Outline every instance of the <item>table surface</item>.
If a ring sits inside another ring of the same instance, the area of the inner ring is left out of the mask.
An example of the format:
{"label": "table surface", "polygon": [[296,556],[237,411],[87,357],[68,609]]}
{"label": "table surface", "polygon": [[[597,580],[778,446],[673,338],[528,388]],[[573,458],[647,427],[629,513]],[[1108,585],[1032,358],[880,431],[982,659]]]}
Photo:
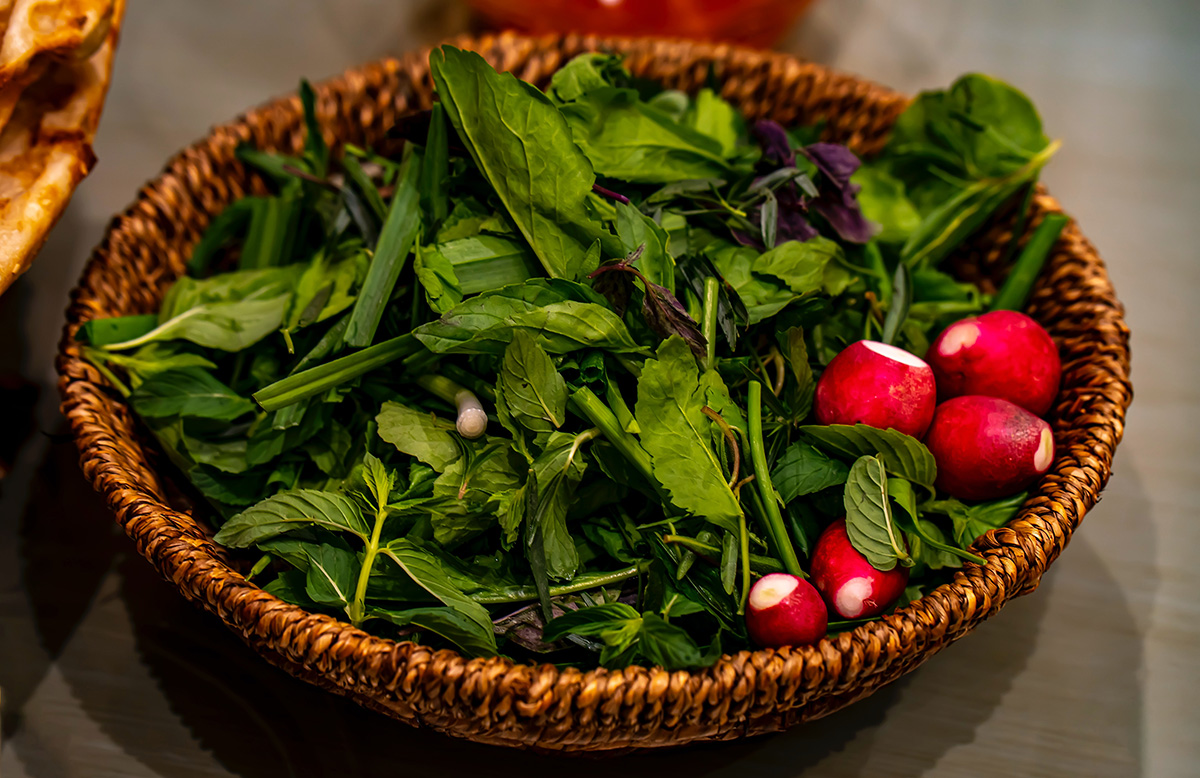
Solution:
{"label": "table surface", "polygon": [[0,303],[0,373],[19,372],[41,388],[32,430],[0,492],[0,774],[5,778],[79,776],[311,776],[403,773],[426,767],[445,773],[567,771],[583,776],[622,770],[634,775],[674,768],[694,775],[953,776],[1186,776],[1200,771],[1200,687],[1196,547],[1200,546],[1199,355],[1189,336],[1190,300],[1200,288],[1200,145],[1200,5],[1193,0],[1125,2],[1114,0],[850,0],[826,1],[783,43],[784,48],[908,91],[946,85],[963,71],[987,71],[1023,87],[1041,108],[1049,133],[1065,142],[1045,179],[1106,258],[1134,335],[1136,400],[1105,496],[1034,595],[1021,599],[919,670],[860,704],[782,735],[611,761],[541,757],[459,742],[409,728],[288,678],[248,650],[214,618],[191,607],[138,556],[79,474],[73,444],[61,440],[51,362],[69,289],[106,224],[173,151],[203,134],[209,125],[295,86],[299,75],[320,79],[359,62],[412,48],[465,28],[467,12],[446,0],[132,0],[97,148],[100,164],[78,191],[33,269]]}

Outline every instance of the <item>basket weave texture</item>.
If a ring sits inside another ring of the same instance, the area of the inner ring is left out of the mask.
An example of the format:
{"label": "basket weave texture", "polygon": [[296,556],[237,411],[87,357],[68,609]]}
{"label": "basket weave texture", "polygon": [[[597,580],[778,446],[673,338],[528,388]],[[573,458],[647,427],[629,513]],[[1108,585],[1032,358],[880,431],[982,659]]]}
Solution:
{"label": "basket weave texture", "polygon": [[[895,614],[808,647],[737,653],[700,672],[669,672],[653,667],[583,670],[518,664],[503,658],[467,660],[454,652],[372,636],[343,622],[287,604],[249,583],[211,539],[212,528],[172,500],[165,459],[141,432],[129,408],[82,356],[73,336],[80,324],[95,318],[155,311],[210,220],[233,200],[264,191],[264,183],[235,160],[235,147],[246,140],[263,149],[300,152],[304,133],[300,103],[293,95],[250,112],[179,153],[112,224],[88,263],[69,307],[57,365],[63,408],[78,446],[85,475],[106,499],[140,553],[187,597],[218,616],[260,654],[297,677],[407,722],[482,742],[554,750],[607,750],[676,745],[776,731],[839,709],[907,673],[998,611],[1011,598],[1032,592],[1106,484],[1131,395],[1127,326],[1103,264],[1074,221],[1062,232],[1027,310],[1051,332],[1063,355],[1063,384],[1051,417],[1058,458],[1014,522],[979,539],[974,548],[989,564],[966,566],[948,583]],[[726,97],[751,119],[770,117],[787,125],[825,120],[825,136],[866,155],[878,151],[908,98],[871,83],[784,55],[730,47],[651,39],[529,38],[504,34],[454,42],[483,54],[495,66],[541,86],[570,56],[593,49],[621,52],[630,71],[683,90],[699,88],[714,67]],[[317,88],[318,112],[329,142],[381,146],[397,116],[431,106],[432,93],[426,51],[357,68]],[[1011,237],[1011,217],[992,226],[952,261],[958,275],[988,285],[1003,276],[1000,258]],[[1060,210],[1056,200],[1040,190],[1023,241],[1046,213]]]}

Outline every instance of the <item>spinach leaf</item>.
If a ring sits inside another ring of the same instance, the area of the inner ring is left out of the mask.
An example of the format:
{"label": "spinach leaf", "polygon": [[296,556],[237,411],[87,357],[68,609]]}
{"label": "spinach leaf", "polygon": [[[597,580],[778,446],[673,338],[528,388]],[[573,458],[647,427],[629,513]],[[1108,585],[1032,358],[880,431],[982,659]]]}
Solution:
{"label": "spinach leaf", "polygon": [[462,453],[453,431],[454,425],[447,421],[439,420],[430,413],[415,410],[396,402],[383,402],[380,412],[375,417],[379,436],[402,452],[415,457],[439,472],[443,472],[461,457]]}
{"label": "spinach leaf", "polygon": [[254,410],[254,404],[236,393],[218,380],[208,371],[199,367],[185,367],[152,374],[135,389],[129,399],[135,411],[144,417],[161,418],[176,416],[200,417],[221,420],[231,420]]}
{"label": "spinach leaf", "polygon": [[849,474],[849,467],[840,461],[827,456],[809,444],[799,440],[787,448],[777,462],[771,473],[772,481],[785,504],[798,497],[814,493],[845,482]]}
{"label": "spinach leaf", "polygon": [[573,142],[564,118],[551,101],[533,87],[508,73],[496,73],[480,55],[444,46],[430,53],[430,69],[439,97],[449,119],[480,170],[551,277],[573,279],[580,276],[587,249],[597,237],[606,240],[603,227],[588,214],[585,204],[595,178],[590,162]]}
{"label": "spinach leaf", "polygon": [[513,332],[513,338],[505,350],[498,380],[508,411],[523,426],[533,432],[547,432],[561,427],[566,417],[566,383],[554,364],[532,336],[523,330]]}
{"label": "spinach leaf", "polygon": [[96,347],[106,347],[112,344],[130,340],[143,336],[153,330],[158,323],[158,316],[154,314],[133,315],[90,320],[82,325],[77,332],[76,339]]}
{"label": "spinach leaf", "polygon": [[220,528],[214,537],[216,542],[231,548],[244,548],[281,535],[315,526],[337,531],[349,531],[365,542],[369,539],[370,529],[358,505],[348,497],[339,493],[301,489],[282,493],[262,501],[233,517]]}
{"label": "spinach leaf", "polygon": [[716,141],[722,156],[728,159],[736,154],[739,142],[745,131],[744,122],[736,109],[710,88],[703,88],[695,96],[683,118],[685,124],[703,135]]}
{"label": "spinach leaf", "polygon": [[887,493],[887,480],[882,458],[878,456],[864,456],[857,459],[850,469],[844,494],[844,505],[846,513],[847,533],[852,546],[878,570],[892,570],[898,562],[911,564],[901,532],[893,520]]}
{"label": "spinach leaf", "polygon": [[701,390],[696,362],[686,343],[678,336],[662,342],[655,359],[645,362],[639,381],[635,415],[641,432],[640,439],[651,458],[654,476],[670,494],[672,503],[683,510],[706,519],[729,531],[736,532],[741,508],[728,483],[719,458],[710,446],[712,422],[702,412],[707,400]]}
{"label": "spinach leaf", "polygon": [[917,440],[893,429],[881,430],[863,424],[849,425],[803,425],[798,430],[823,449],[847,457],[860,457],[878,454],[889,472],[932,489],[936,474],[936,462],[927,448]]}

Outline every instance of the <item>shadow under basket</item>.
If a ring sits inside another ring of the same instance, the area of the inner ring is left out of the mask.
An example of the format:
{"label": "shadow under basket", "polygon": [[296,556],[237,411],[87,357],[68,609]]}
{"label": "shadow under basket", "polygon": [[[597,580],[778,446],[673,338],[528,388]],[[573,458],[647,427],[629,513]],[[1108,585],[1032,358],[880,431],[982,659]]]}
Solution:
{"label": "shadow under basket", "polygon": [[[452,651],[375,637],[338,620],[285,603],[248,582],[211,538],[212,528],[171,501],[170,483],[155,471],[167,461],[141,434],[129,408],[81,354],[74,332],[90,319],[155,311],[209,222],[237,197],[265,191],[263,182],[234,158],[239,142],[293,154],[302,151],[304,131],[300,101],[292,95],[254,110],[179,153],[110,226],[72,296],[57,363],[62,401],[88,480],[103,494],[140,553],[188,598],[218,616],[264,658],[297,677],[417,726],[486,743],[551,750],[597,751],[669,746],[773,732],[835,711],[898,679],[999,611],[1009,599],[1033,591],[1106,484],[1130,399],[1128,329],[1101,259],[1073,221],[1059,236],[1027,309],[1053,335],[1063,357],[1063,385],[1051,414],[1058,458],[1013,522],[980,538],[973,548],[988,565],[968,564],[948,583],[890,616],[807,647],[737,653],[698,673],[636,666],[617,671],[517,664],[505,658],[467,659]],[[544,88],[553,72],[577,53],[595,50],[620,52],[633,73],[685,91],[702,87],[712,69],[722,84],[722,94],[751,119],[770,117],[787,126],[825,121],[825,139],[847,144],[862,156],[878,152],[908,98],[877,85],[785,55],[718,45],[651,39],[533,38],[505,34],[454,41],[485,56],[494,65]],[[379,147],[399,116],[431,106],[432,90],[425,51],[360,67],[317,87],[319,117],[329,143]],[[989,226],[949,262],[957,274],[986,286],[1002,279],[1012,216]],[[1022,242],[1047,213],[1061,210],[1054,199],[1039,189]]]}

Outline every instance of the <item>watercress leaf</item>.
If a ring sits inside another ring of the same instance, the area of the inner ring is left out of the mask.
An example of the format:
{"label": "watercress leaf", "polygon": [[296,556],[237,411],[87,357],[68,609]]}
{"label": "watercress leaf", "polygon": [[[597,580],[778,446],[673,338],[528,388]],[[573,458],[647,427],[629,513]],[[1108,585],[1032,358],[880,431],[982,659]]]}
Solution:
{"label": "watercress leaf", "polygon": [[851,466],[844,493],[844,505],[846,513],[847,533],[852,546],[877,569],[885,571],[893,569],[898,561],[911,563],[900,529],[895,525],[888,500],[886,475],[882,458],[877,456],[862,456]]}
{"label": "watercress leaf", "polygon": [[443,472],[463,455],[453,431],[454,425],[447,421],[440,420],[430,413],[418,411],[393,401],[383,402],[380,412],[375,418],[379,436],[385,441],[392,444],[401,452],[415,457],[439,472]]}
{"label": "watercress leaf", "polygon": [[491,618],[486,609],[471,599],[447,580],[442,567],[435,557],[406,539],[396,539],[382,547],[380,553],[397,564],[409,577],[441,602],[464,616],[478,628],[480,638],[493,655],[496,650]]}
{"label": "watercress leaf", "polygon": [[826,266],[842,252],[835,242],[820,236],[804,242],[788,241],[764,253],[753,261],[752,269],[755,274],[767,275],[779,280],[797,295],[813,294],[823,289]]}
{"label": "watercress leaf", "polygon": [[521,424],[532,432],[546,432],[560,427],[565,420],[567,394],[565,381],[549,357],[532,336],[523,330],[515,331],[505,351],[498,378],[509,413]]}
{"label": "watercress leaf", "polygon": [[780,457],[771,473],[772,481],[785,504],[798,497],[818,492],[824,489],[844,483],[849,475],[849,468],[842,462],[827,456],[809,444],[802,441],[797,441],[787,448]]}
{"label": "watercress leaf", "polygon": [[358,506],[352,499],[340,493],[301,489],[277,494],[236,515],[222,525],[214,537],[216,542],[231,548],[243,548],[281,535],[315,526],[336,531],[348,531],[367,542],[371,531]]}
{"label": "watercress leaf", "polygon": [[881,165],[865,165],[853,173],[851,181],[860,188],[857,194],[857,200],[865,217],[880,227],[874,238],[882,243],[903,243],[919,224],[922,218],[907,196],[903,182],[889,173]]}
{"label": "watercress leaf", "polygon": [[635,183],[669,183],[677,180],[720,177],[732,168],[726,159],[719,141],[679,122],[660,109],[641,101],[635,90],[603,87],[591,91],[571,103],[561,107],[575,142],[584,152],[598,174]]}
{"label": "watercress leaf", "polygon": [[861,456],[878,454],[889,472],[932,489],[936,474],[936,463],[931,452],[919,441],[894,429],[880,430],[863,424],[849,425],[803,425],[798,430],[822,449],[841,456],[856,458]]}
{"label": "watercress leaf", "polygon": [[352,602],[355,583],[359,566],[356,554],[346,549],[330,545],[323,544],[309,550],[309,563],[306,575],[306,592],[313,601],[321,604],[346,608]]}
{"label": "watercress leaf", "polygon": [[700,387],[698,371],[694,356],[681,338],[673,337],[659,347],[656,358],[645,362],[639,381],[635,414],[641,433],[641,441],[651,458],[654,476],[669,493],[673,504],[683,510],[706,519],[729,531],[736,531],[741,509],[728,484],[719,459],[710,444],[712,422],[701,411],[707,401]]}
{"label": "watercress leaf", "polygon": [[366,612],[366,617],[382,619],[400,627],[414,627],[434,633],[455,645],[466,655],[474,657],[496,655],[494,637],[491,642],[484,636],[479,625],[461,613],[453,609],[444,607],[427,607],[392,610],[376,607],[369,607]]}
{"label": "watercress leaf", "polygon": [[186,367],[152,374],[138,385],[128,400],[136,412],[144,417],[161,418],[177,416],[201,417],[222,420],[231,420],[253,410],[255,406],[249,399],[240,396],[206,370],[199,367]]}
{"label": "watercress leaf", "polygon": [[578,277],[588,248],[597,237],[613,245],[613,239],[584,207],[595,178],[590,162],[573,142],[564,117],[539,90],[507,73],[496,73],[480,55],[444,46],[430,53],[430,70],[439,97],[449,119],[480,170],[551,277],[572,279]]}
{"label": "watercress leaf", "polygon": [[600,636],[633,621],[640,621],[639,613],[630,605],[618,602],[580,608],[567,612],[547,623],[544,630],[544,639],[548,642],[555,642],[571,634],[583,636]]}

